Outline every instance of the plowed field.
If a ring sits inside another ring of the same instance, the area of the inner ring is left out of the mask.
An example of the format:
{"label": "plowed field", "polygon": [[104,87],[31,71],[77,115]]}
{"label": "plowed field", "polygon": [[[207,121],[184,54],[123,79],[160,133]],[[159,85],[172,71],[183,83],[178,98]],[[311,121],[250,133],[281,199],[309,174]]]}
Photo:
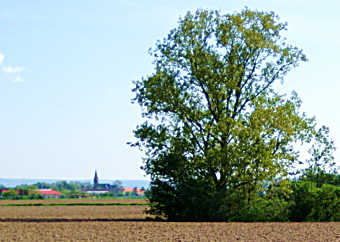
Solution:
{"label": "plowed field", "polygon": [[141,199],[127,199],[121,198],[123,199],[92,199],[94,200],[86,199],[53,199],[33,200],[0,200],[0,205],[13,204],[36,204],[36,203],[40,204],[69,203],[76,203],[74,204],[83,203],[147,203],[147,200]]}
{"label": "plowed field", "polygon": [[114,220],[123,219],[145,219],[146,216],[144,212],[147,206],[55,206],[51,207],[47,206],[38,206],[36,207],[0,207],[0,221],[73,221],[75,220],[80,221],[109,220],[116,219]]}
{"label": "plowed field", "polygon": [[153,222],[144,220],[146,216],[143,212],[147,206],[54,206],[52,207],[0,207],[0,241],[340,241],[340,223],[330,222],[332,223],[197,223]]}

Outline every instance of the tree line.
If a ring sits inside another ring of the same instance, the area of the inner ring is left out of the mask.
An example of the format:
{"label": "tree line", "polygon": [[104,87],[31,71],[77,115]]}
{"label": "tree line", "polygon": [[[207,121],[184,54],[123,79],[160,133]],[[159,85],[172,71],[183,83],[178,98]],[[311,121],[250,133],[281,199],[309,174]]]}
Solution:
{"label": "tree line", "polygon": [[[43,189],[51,189],[62,193],[62,197],[69,198],[73,198],[84,197],[84,196],[88,190],[93,190],[93,185],[88,183],[73,182],[63,181],[57,181],[59,182],[50,183],[40,182],[30,185],[19,185],[15,187],[10,189],[6,189],[5,187],[0,185],[0,191],[6,190],[5,192],[1,192],[0,197],[3,199],[41,199],[44,197],[39,193],[35,192],[36,190]],[[110,191],[106,193],[100,194],[95,195],[97,196],[119,196],[123,195],[122,190],[121,192],[122,185],[121,181],[116,180],[110,187]]]}

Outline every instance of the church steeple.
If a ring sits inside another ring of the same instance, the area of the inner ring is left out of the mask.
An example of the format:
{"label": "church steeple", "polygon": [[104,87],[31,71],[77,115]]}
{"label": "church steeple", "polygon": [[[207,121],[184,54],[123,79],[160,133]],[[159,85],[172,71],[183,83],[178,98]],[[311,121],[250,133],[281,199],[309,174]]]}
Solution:
{"label": "church steeple", "polygon": [[95,188],[98,184],[98,178],[97,171],[95,171],[94,182],[94,186]]}

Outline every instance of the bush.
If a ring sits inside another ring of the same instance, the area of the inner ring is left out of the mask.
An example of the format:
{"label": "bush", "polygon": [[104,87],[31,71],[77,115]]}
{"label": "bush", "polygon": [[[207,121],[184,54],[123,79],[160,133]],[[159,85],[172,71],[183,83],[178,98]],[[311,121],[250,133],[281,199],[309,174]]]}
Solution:
{"label": "bush", "polygon": [[291,200],[290,213],[289,220],[298,222],[305,221],[308,215],[311,213],[315,199],[317,195],[317,189],[315,183],[306,181],[300,181],[292,183],[292,188],[293,192],[291,195]]}
{"label": "bush", "polygon": [[289,217],[291,221],[340,221],[340,188],[333,185],[327,184],[323,184],[320,189],[316,187],[316,183],[303,181],[293,182],[292,190],[293,188],[293,193],[291,198],[290,213]]}
{"label": "bush", "polygon": [[165,182],[157,180],[152,183],[150,189],[145,193],[152,205],[149,212],[150,214],[161,215],[172,221],[226,221],[227,219],[229,209],[228,202],[227,191],[225,190],[218,191],[213,189],[206,184],[193,179],[189,180],[189,179],[179,185],[178,187],[174,187]]}
{"label": "bush", "polygon": [[310,221],[340,221],[340,201],[339,197],[340,193],[340,187],[338,187],[328,184],[324,184],[319,190],[318,188],[317,194],[314,201],[313,206],[311,213],[307,216],[307,220]]}
{"label": "bush", "polygon": [[164,215],[168,220],[175,221],[241,221],[245,222],[266,221],[288,221],[289,217],[289,203],[283,199],[257,196],[253,199],[249,201],[238,191],[222,190],[216,190],[211,187],[192,179],[193,180],[186,180],[181,186],[175,187],[171,186],[167,183],[158,180],[153,183],[146,194],[152,205],[151,210],[148,212],[155,215]]}
{"label": "bush", "polygon": [[19,200],[20,198],[20,197],[16,191],[14,190],[10,190],[2,193],[2,197],[3,199],[14,200]]}
{"label": "bush", "polygon": [[43,199],[44,198],[42,194],[38,193],[32,193],[28,195],[28,199],[35,200]]}
{"label": "bush", "polygon": [[258,222],[289,221],[289,206],[288,202],[280,199],[270,199],[268,200],[263,198],[259,198],[254,200],[250,201],[250,203],[243,206],[240,210],[238,215],[237,215],[228,221],[247,222]]}

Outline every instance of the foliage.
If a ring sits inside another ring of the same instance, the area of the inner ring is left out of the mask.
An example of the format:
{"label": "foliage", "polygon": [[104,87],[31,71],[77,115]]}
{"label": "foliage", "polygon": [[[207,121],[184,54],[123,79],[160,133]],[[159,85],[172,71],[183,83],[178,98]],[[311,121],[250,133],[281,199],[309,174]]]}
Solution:
{"label": "foliage", "polygon": [[10,190],[4,192],[3,191],[1,195],[3,199],[5,199],[16,200],[20,198],[19,194],[14,190],[10,189]]}
{"label": "foliage", "polygon": [[20,186],[16,186],[14,189],[16,190],[23,191],[23,194],[24,192],[26,196],[29,192],[29,191],[38,189],[39,188],[35,185],[18,185]]}
{"label": "foliage", "polygon": [[300,179],[300,180],[314,182],[319,189],[322,185],[326,184],[330,184],[336,186],[340,186],[340,174],[335,170],[331,173],[329,173],[322,169],[318,166],[313,166],[315,167],[310,167],[305,170],[302,175]]}
{"label": "foliage", "polygon": [[[39,182],[35,184],[31,185],[21,185],[17,186],[11,190],[9,194],[3,193],[0,197],[2,199],[43,199],[43,195],[39,193],[35,192],[35,190],[40,189],[52,189],[58,191],[62,193],[61,198],[77,198],[86,196],[84,191],[93,189],[93,186],[90,184],[84,184],[75,182],[60,181],[53,183],[43,183]],[[121,181],[116,180],[113,185],[107,184],[98,184],[96,189],[106,189],[110,191],[105,194],[95,195],[98,196],[112,197],[114,196],[121,195],[121,189],[122,185]],[[1,194],[1,189],[0,190],[0,196]]]}
{"label": "foliage", "polygon": [[71,192],[80,191],[81,189],[81,185],[76,183],[64,181],[60,181],[53,184],[51,184],[52,189],[59,191],[67,191]]}
{"label": "foliage", "polygon": [[[1,193],[0,196],[1,199],[12,200],[18,200],[35,199],[43,199],[43,196],[39,193],[32,192],[29,190],[22,188],[20,189],[11,189],[7,191]],[[22,187],[24,187],[23,185]]]}
{"label": "foliage", "polygon": [[296,182],[292,184],[292,188],[293,192],[291,197],[291,201],[293,201],[293,205],[291,205],[290,212],[290,220],[293,221],[305,221],[307,216],[311,213],[317,194],[317,189],[314,183],[310,182]]}
{"label": "foliage", "polygon": [[39,182],[35,184],[34,184],[37,188],[38,189],[52,189],[52,184],[43,182]]}
{"label": "foliage", "polygon": [[26,197],[22,198],[24,199],[35,200],[39,200],[44,198],[42,194],[41,193],[33,192],[31,193]]}
{"label": "foliage", "polygon": [[260,194],[270,194],[279,182],[283,197],[290,193],[289,183],[279,181],[286,181],[290,173],[295,171],[295,165],[299,157],[296,143],[311,144],[309,162],[326,164],[332,161],[333,142],[329,140],[327,127],[317,129],[315,121],[299,111],[301,103],[295,92],[291,96],[281,95],[272,88],[276,82],[282,80],[286,73],[306,58],[300,49],[287,44],[281,36],[281,32],[286,29],[286,24],[279,22],[275,14],[244,9],[241,13],[221,15],[216,11],[199,10],[194,13],[188,13],[163,41],[158,41],[151,53],[154,59],[155,70],[153,74],[135,82],[133,102],[138,102],[142,109],[142,115],[145,120],[134,132],[137,141],[130,144],[139,148],[145,153],[143,170],[151,177],[151,186],[148,197],[152,205],[150,213],[162,215],[175,220],[228,220],[234,207],[239,211],[249,210],[254,211],[260,210],[267,214],[267,207],[274,207],[272,201],[259,200]]}
{"label": "foliage", "polygon": [[247,222],[266,222],[279,221],[283,222],[284,221],[288,221],[289,217],[288,218],[289,212],[289,206],[288,202],[283,200],[277,199],[270,199],[258,198],[260,199],[253,200],[248,204],[242,207],[242,208],[236,216],[231,218],[230,221]]}
{"label": "foliage", "polygon": [[314,182],[306,181],[297,181],[292,184],[293,188],[293,191],[291,199],[290,216],[290,220],[293,221],[340,221],[340,187],[328,184],[323,184],[319,189]]}
{"label": "foliage", "polygon": [[[184,221],[197,221],[201,220],[208,221],[223,221],[227,219],[227,215],[226,211],[231,207],[228,200],[226,191],[222,190],[218,191],[214,189],[207,184],[193,179],[189,180],[185,179],[182,183],[178,183],[178,187],[175,188],[167,183],[156,180],[152,182],[151,187],[146,195],[150,201],[152,206],[149,213],[159,215],[159,211],[161,211],[166,215],[169,220]],[[192,212],[194,208],[196,212]]]}
{"label": "foliage", "polygon": [[318,190],[316,198],[314,204],[313,208],[307,219],[313,221],[340,221],[340,187],[338,187],[331,185],[327,184],[323,184],[321,188],[319,189]]}

